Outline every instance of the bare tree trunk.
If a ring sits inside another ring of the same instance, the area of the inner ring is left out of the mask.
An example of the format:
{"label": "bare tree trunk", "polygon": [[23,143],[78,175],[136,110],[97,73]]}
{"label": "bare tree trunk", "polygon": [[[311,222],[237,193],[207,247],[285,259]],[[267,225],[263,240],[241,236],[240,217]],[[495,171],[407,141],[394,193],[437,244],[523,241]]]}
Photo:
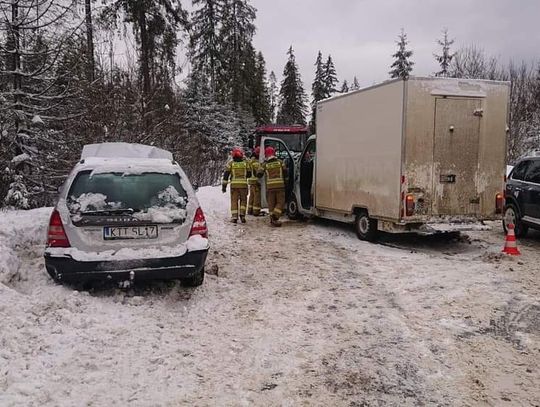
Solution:
{"label": "bare tree trunk", "polygon": [[[20,30],[19,13],[18,0],[12,0],[11,5],[12,16],[11,17],[11,33],[13,42],[12,59],[12,65],[11,69],[13,72],[13,89],[15,109],[20,109],[21,97],[20,92],[22,88],[22,80],[20,71],[21,67],[20,42]],[[18,133],[20,128],[20,119],[18,113],[15,116],[15,123],[16,133]]]}
{"label": "bare tree trunk", "polygon": [[143,94],[142,107],[143,121],[146,131],[150,126],[150,121],[146,114],[148,110],[148,103],[150,95],[150,90],[151,86],[150,81],[150,62],[148,34],[146,23],[146,16],[144,8],[142,6],[139,11],[139,26],[141,38],[141,65],[140,63],[143,83]]}
{"label": "bare tree trunk", "polygon": [[88,57],[87,66],[87,77],[88,81],[93,82],[95,78],[95,64],[94,51],[93,30],[92,17],[91,0],[85,0],[85,21],[86,25],[87,59]]}

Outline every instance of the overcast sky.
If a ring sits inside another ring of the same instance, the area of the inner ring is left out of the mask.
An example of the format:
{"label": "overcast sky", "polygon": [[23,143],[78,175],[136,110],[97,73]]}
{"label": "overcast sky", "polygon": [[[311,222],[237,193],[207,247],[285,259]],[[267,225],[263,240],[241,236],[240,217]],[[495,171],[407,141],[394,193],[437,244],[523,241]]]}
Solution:
{"label": "overcast sky", "polygon": [[251,0],[257,11],[255,46],[263,52],[267,62],[268,73],[274,69],[279,81],[286,61],[286,52],[289,46],[293,45],[304,83],[309,95],[314,74],[314,63],[319,49],[324,55],[331,54],[334,60],[340,82],[345,78],[350,82],[356,74],[362,87],[387,79],[397,36],[403,26],[408,36],[415,64],[413,75],[429,75],[438,69],[432,54],[439,51],[435,40],[441,36],[442,27],[447,27],[451,38],[455,38],[454,48],[473,43],[482,46],[488,54],[498,56],[502,61],[526,59],[530,61],[540,59],[540,0],[309,0]]}

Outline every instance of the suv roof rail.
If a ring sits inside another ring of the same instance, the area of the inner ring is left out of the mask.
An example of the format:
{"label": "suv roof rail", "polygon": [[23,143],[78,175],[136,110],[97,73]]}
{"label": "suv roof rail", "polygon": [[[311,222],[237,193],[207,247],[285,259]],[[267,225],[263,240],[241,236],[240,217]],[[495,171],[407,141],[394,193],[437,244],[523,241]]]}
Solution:
{"label": "suv roof rail", "polygon": [[152,146],[134,143],[114,142],[106,143],[89,144],[84,146],[81,155],[81,161],[89,157],[112,158],[140,158],[163,159],[173,161],[173,156],[171,152]]}

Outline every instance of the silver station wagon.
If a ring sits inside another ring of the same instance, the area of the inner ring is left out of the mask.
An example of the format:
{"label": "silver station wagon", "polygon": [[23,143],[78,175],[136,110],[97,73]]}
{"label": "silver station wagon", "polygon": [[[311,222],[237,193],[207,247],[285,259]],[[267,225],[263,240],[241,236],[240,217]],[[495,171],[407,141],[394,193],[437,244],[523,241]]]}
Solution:
{"label": "silver station wagon", "polygon": [[209,248],[207,224],[193,187],[179,165],[174,161],[171,153],[151,146],[123,143],[103,143],[84,146],[80,160],[72,170],[61,190],[58,202],[53,211],[50,220],[45,258],[46,270],[55,281],[86,282],[93,280],[133,281],[147,279],[178,279],[186,286],[199,286],[204,280],[204,266]]}

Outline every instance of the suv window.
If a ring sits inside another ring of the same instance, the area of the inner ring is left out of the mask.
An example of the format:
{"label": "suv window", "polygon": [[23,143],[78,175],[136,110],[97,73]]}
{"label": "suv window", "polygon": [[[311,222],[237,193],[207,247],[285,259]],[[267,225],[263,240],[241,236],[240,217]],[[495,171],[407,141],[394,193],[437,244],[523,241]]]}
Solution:
{"label": "suv window", "polygon": [[530,163],[530,161],[523,161],[516,166],[512,172],[512,174],[511,178],[515,180],[525,180],[525,175],[528,167]]}
{"label": "suv window", "polygon": [[540,184],[540,160],[535,160],[530,162],[530,166],[528,168],[527,175],[526,173],[525,179],[526,181],[538,184]]}
{"label": "suv window", "polygon": [[112,173],[100,173],[92,175],[90,171],[83,171],[77,175],[71,186],[68,196],[68,206],[71,213],[80,213],[98,211],[130,209],[136,212],[145,211],[151,208],[185,208],[187,204],[187,193],[182,187],[180,177],[176,174],[150,173],[134,174]]}

